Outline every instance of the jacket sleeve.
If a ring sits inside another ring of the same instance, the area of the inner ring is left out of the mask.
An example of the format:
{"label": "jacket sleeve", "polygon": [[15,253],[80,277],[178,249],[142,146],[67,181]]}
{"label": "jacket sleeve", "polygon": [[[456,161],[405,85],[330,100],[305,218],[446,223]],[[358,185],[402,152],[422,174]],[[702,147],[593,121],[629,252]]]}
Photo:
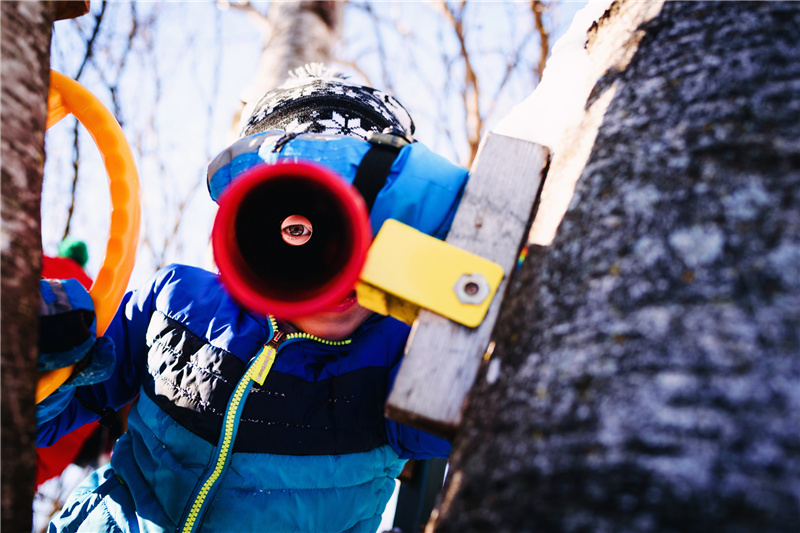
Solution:
{"label": "jacket sleeve", "polygon": [[[386,427],[389,443],[401,459],[416,459],[447,458],[451,450],[451,443],[445,439],[438,437],[426,432],[391,420],[386,419]],[[390,372],[389,384],[392,387],[401,363],[397,363]]]}
{"label": "jacket sleeve", "polygon": [[126,294],[116,314],[104,335],[113,341],[116,358],[112,374],[106,381],[92,385],[73,387],[64,386],[37,405],[37,446],[48,446],[54,444],[60,437],[85,424],[100,419],[99,414],[108,408],[116,410],[127,404],[138,394],[147,351],[146,342],[146,333],[159,291],[172,274],[168,267],[158,273],[140,289]]}

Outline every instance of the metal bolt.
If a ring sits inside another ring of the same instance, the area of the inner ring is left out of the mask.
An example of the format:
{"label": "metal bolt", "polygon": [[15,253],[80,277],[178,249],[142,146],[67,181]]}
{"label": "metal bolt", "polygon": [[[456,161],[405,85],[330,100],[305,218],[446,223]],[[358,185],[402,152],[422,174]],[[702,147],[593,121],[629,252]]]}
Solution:
{"label": "metal bolt", "polygon": [[471,296],[475,296],[478,292],[479,291],[479,287],[477,283],[472,282],[468,282],[464,287],[464,291],[467,295]]}
{"label": "metal bolt", "polygon": [[490,293],[491,289],[489,283],[482,274],[463,274],[458,279],[453,288],[456,295],[461,303],[466,304],[479,305],[483,303]]}

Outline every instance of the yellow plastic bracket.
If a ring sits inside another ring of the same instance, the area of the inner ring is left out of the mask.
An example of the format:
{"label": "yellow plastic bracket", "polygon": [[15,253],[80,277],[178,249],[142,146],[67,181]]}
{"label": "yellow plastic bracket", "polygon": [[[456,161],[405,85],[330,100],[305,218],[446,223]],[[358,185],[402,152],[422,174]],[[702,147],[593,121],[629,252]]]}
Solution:
{"label": "yellow plastic bracket", "polygon": [[481,323],[504,275],[502,267],[498,264],[429,236],[398,221],[390,219],[386,221],[370,247],[356,290],[359,304],[377,313],[391,316],[411,324],[422,307],[465,326],[476,327]]}

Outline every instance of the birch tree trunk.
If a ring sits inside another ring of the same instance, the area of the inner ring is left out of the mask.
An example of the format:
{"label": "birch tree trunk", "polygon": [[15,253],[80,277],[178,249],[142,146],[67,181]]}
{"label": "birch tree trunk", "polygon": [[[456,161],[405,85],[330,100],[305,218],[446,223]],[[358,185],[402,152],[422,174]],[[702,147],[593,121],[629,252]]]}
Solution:
{"label": "birch tree trunk", "polygon": [[234,136],[238,134],[243,121],[248,119],[256,103],[266,92],[275,88],[286,80],[290,71],[311,62],[330,63],[333,58],[333,49],[341,37],[344,3],[339,0],[313,1],[305,0],[293,2],[277,2],[272,4],[266,17],[256,15],[267,28],[267,33],[257,72],[252,83],[243,94],[243,108],[234,121]]}
{"label": "birch tree trunk", "polygon": [[[583,122],[555,152],[531,234],[537,240],[515,280],[495,333],[496,348],[474,389],[455,448],[442,501],[428,528],[435,531],[662,532],[790,532],[800,528],[800,117],[800,3],[736,3],[631,2],[614,5],[590,32],[587,48],[598,70]],[[566,213],[551,243],[546,228]]]}
{"label": "birch tree trunk", "polygon": [[35,413],[34,400],[38,351],[39,279],[41,267],[40,201],[44,158],[44,135],[47,106],[51,28],[53,19],[52,6],[49,2],[0,2],[2,71],[1,135],[2,149],[2,286],[0,295],[2,363],[2,531],[31,531],[31,506],[35,475]]}

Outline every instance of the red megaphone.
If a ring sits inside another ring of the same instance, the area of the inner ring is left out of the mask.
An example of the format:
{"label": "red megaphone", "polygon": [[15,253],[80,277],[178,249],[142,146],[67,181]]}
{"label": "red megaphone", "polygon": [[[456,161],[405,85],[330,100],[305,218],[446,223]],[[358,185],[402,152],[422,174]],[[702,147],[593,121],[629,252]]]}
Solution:
{"label": "red megaphone", "polygon": [[[252,311],[288,319],[311,315],[329,308],[344,299],[353,289],[359,277],[372,237],[367,211],[363,199],[353,188],[329,169],[307,162],[282,162],[274,164],[261,164],[250,169],[230,185],[221,197],[212,235],[214,257],[224,285],[236,301]],[[300,244],[291,238],[295,235],[309,237]],[[309,224],[297,225],[293,220],[305,220]]]}

